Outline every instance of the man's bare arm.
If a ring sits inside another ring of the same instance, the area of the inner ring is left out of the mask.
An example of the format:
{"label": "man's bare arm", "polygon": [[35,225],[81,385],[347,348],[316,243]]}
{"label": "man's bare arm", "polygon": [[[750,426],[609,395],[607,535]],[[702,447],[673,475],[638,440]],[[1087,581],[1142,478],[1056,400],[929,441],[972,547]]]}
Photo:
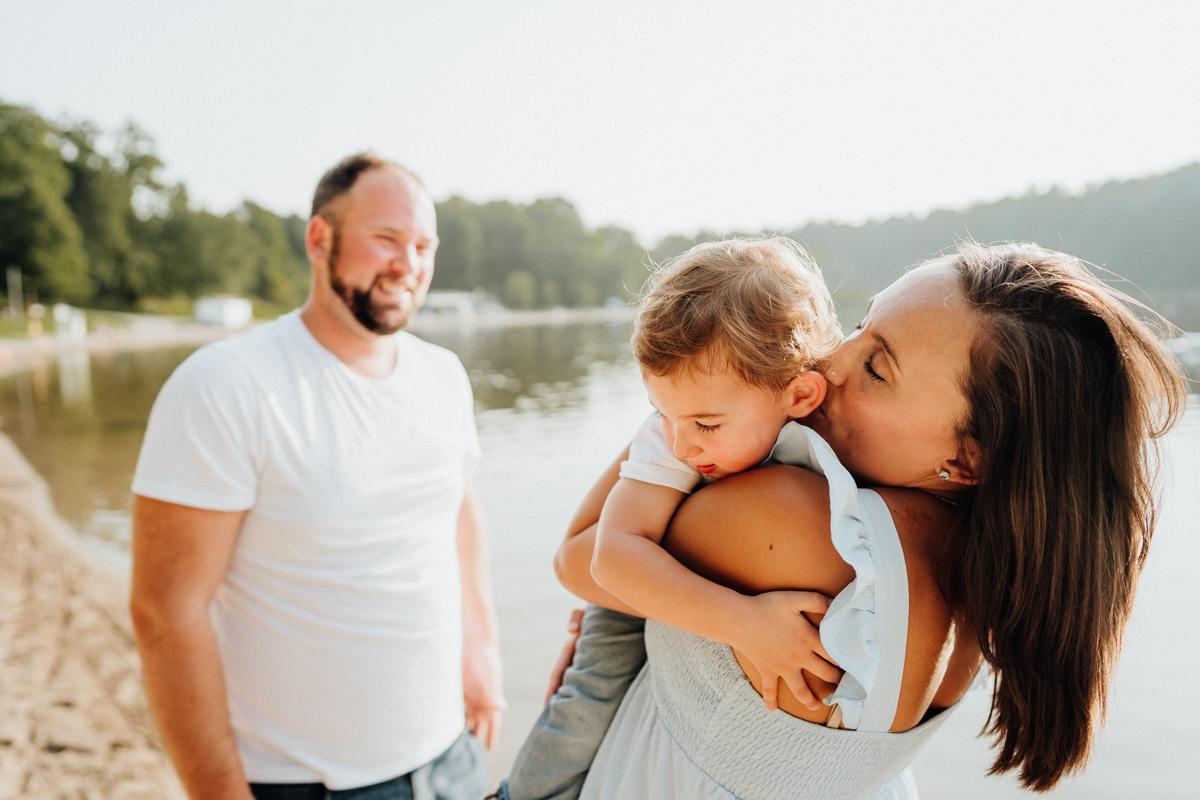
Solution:
{"label": "man's bare arm", "polygon": [[252,800],[230,722],[223,672],[208,612],[209,604],[232,556],[245,512],[223,512],[198,509],[135,496],[133,512],[133,571],[130,607],[150,706],[168,752],[190,797]]}
{"label": "man's bare arm", "polygon": [[457,541],[463,591],[463,687],[468,729],[478,737],[488,750],[492,750],[499,736],[502,714],[506,708],[503,691],[496,616],[493,600],[486,532],[479,506],[472,489],[468,487],[459,513]]}

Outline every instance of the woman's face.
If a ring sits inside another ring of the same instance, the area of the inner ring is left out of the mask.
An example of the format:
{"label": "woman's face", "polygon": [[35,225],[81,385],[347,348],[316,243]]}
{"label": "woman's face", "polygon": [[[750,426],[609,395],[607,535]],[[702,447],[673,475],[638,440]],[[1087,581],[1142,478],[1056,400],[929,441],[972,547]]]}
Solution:
{"label": "woman's face", "polygon": [[973,483],[973,456],[960,453],[956,431],[969,410],[960,385],[968,367],[970,349],[980,328],[980,315],[967,304],[949,260],[933,261],[908,273],[874,298],[861,325],[835,352],[825,373],[829,386],[823,407],[805,421],[828,441],[850,471],[868,484],[945,490],[951,487],[937,475],[943,469],[950,471],[952,483]]}

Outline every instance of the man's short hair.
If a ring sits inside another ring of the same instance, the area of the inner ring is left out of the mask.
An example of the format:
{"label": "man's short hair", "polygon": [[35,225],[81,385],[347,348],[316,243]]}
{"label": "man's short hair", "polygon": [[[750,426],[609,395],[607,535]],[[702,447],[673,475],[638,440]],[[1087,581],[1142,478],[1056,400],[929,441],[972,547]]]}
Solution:
{"label": "man's short hair", "polygon": [[394,169],[412,180],[424,190],[424,183],[417,174],[394,161],[382,157],[369,151],[348,155],[324,173],[317,185],[312,201],[311,216],[323,215],[328,217],[327,209],[337,198],[347,193],[362,174],[378,169],[387,168]]}

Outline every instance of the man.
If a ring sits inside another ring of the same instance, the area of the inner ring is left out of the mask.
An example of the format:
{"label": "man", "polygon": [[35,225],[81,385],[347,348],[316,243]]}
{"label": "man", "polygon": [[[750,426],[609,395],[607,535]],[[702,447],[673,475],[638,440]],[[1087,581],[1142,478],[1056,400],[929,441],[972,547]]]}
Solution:
{"label": "man", "polygon": [[362,153],[345,159],[324,175],[316,189],[305,241],[314,281],[304,307],[243,335],[202,348],[176,370],[156,400],[134,480],[133,581],[131,604],[148,696],[166,746],[188,792],[193,798],[479,798],[485,782],[478,746],[463,726],[492,746],[504,705],[485,539],[469,476],[478,454],[470,385],[456,356],[401,331],[424,300],[433,274],[437,238],[434,203],[416,176],[392,162]]}

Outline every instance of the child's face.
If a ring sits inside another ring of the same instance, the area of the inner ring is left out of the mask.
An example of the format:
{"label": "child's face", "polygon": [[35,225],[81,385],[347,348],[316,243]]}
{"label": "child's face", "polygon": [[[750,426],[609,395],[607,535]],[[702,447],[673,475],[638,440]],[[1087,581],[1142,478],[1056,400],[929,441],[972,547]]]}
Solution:
{"label": "child's face", "polygon": [[661,415],[665,438],[676,456],[710,478],[718,478],[756,466],[768,456],[781,428],[790,418],[791,402],[786,392],[777,394],[769,389],[748,385],[732,370],[709,375],[688,370],[671,376],[643,375],[650,401]]}

